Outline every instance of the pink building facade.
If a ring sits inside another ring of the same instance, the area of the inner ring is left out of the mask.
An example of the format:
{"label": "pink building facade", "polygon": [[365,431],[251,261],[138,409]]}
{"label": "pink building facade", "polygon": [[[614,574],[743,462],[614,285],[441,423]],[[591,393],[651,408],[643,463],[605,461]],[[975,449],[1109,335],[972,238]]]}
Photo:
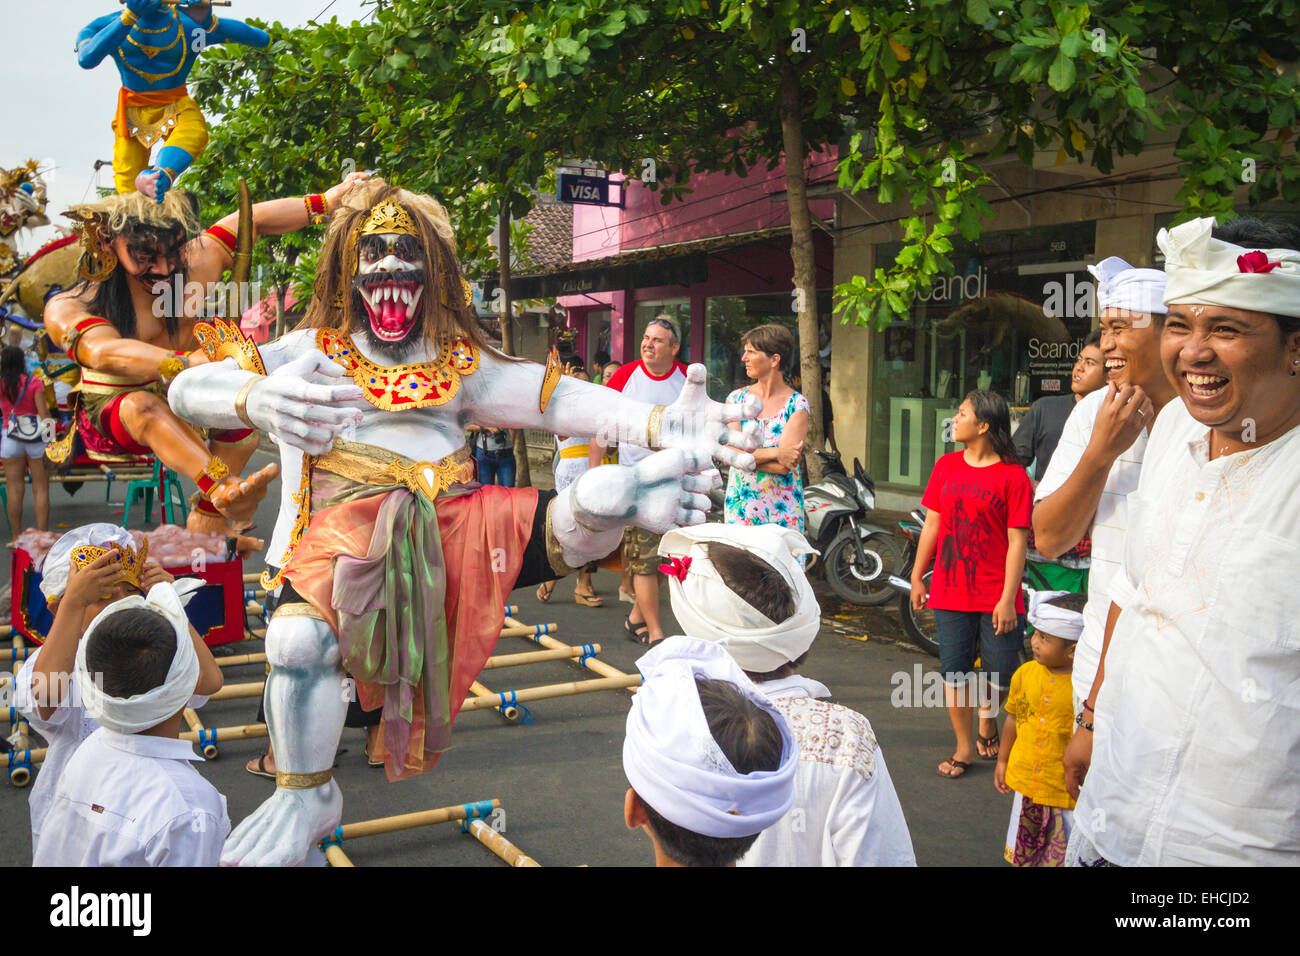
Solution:
{"label": "pink building facade", "polygon": [[[589,291],[559,296],[567,327],[575,334],[573,351],[589,365],[607,353],[614,362],[634,361],[645,324],[657,314],[671,314],[683,330],[682,360],[707,364],[711,394],[745,383],[739,363],[739,335],[756,325],[776,321],[794,328],[796,317],[784,164],[770,170],[757,166],[745,177],[716,173],[692,179],[693,193],[664,207],[658,194],[636,178],[625,184],[625,208],[574,205],[573,256],[575,266],[603,259],[637,269],[641,280],[618,291]],[[833,240],[824,230],[814,229],[819,313],[829,314],[833,272]],[[834,181],[835,154],[811,155],[806,168],[809,183]],[[829,226],[836,208],[832,198],[813,201],[812,214]],[[656,275],[673,277],[677,281],[654,285]],[[608,289],[609,280],[589,284]]]}

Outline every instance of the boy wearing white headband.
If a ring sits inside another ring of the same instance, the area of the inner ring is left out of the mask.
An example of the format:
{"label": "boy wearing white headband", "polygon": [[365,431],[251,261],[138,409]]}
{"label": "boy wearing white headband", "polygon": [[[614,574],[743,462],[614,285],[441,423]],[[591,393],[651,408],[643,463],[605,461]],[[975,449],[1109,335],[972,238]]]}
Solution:
{"label": "boy wearing white headband", "polygon": [[812,551],[802,534],[776,525],[707,524],[668,532],[660,543],[674,616],[688,635],[722,646],[776,709],[788,720],[800,745],[800,758],[795,775],[795,810],[761,834],[739,863],[743,866],[915,866],[915,858],[905,817],[869,721],[861,714],[823,699],[831,694],[823,684],[797,674],[820,628],[820,609],[798,558]]}
{"label": "boy wearing white headband", "polygon": [[1069,855],[1083,865],[1295,865],[1300,862],[1300,788],[1300,628],[1294,610],[1295,573],[1300,564],[1300,374],[1300,232],[1293,224],[1238,220],[1217,228],[1212,219],[1197,219],[1160,232],[1157,240],[1166,258],[1168,310],[1161,346],[1164,371],[1182,399],[1166,406],[1152,431],[1108,620],[1100,668],[1087,696],[1082,722],[1066,754],[1067,778],[1075,789],[1085,773]]}
{"label": "boy wearing white headband", "polygon": [[623,753],[624,770],[630,784],[624,809],[627,827],[645,829],[654,846],[657,866],[732,866],[763,830],[779,820],[790,808],[794,795],[793,778],[800,751],[788,724],[721,648],[703,641],[676,636],[664,640],[636,662],[644,679],[629,713]]}
{"label": "boy wearing white headband", "polygon": [[88,715],[101,725],[83,742],[64,768],[32,863],[37,866],[216,866],[230,826],[224,798],[188,764],[201,760],[190,743],[178,739],[183,713],[199,682],[200,662],[180,597],[172,583],[159,583],[145,597],[131,596],[107,606],[91,623],[76,652],[75,681]]}
{"label": "boy wearing white headband", "polygon": [[1030,592],[1028,604],[1028,622],[1035,630],[1031,639],[1033,658],[1015,671],[1005,706],[1008,713],[1002,733],[1002,745],[995,771],[995,787],[1001,794],[1015,793],[1003,857],[1014,866],[1063,866],[1075,802],[1066,789],[1063,756],[1074,726],[1071,677],[1075,648],[1084,628],[1083,610],[1088,596],[1064,591]]}
{"label": "boy wearing white headband", "polygon": [[[56,617],[43,645],[26,661],[15,682],[15,707],[47,743],[47,752],[28,799],[32,825],[32,852],[35,857],[44,820],[63,769],[79,745],[100,725],[86,713],[72,675],[78,646],[84,632],[99,613],[112,602],[174,579],[156,562],[136,552],[134,538],[122,526],[96,522],[72,530],[60,537],[37,565],[42,574],[41,590]],[[202,666],[196,700],[191,706],[199,706],[223,685],[222,671],[195,635],[201,650],[196,650]]]}

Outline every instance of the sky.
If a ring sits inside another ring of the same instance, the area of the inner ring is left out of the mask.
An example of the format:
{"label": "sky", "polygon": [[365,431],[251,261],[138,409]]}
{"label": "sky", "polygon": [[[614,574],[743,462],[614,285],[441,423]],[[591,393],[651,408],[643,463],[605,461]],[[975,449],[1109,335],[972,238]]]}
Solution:
{"label": "sky", "polygon": [[[0,0],[6,37],[5,57],[0,57],[0,88],[6,92],[5,121],[0,127],[0,168],[13,168],[30,158],[39,159],[49,192],[47,215],[53,223],[67,223],[60,213],[70,205],[95,198],[94,185],[112,186],[111,168],[106,165],[96,174],[93,162],[112,159],[113,134],[110,128],[120,84],[117,70],[109,59],[93,70],[79,68],[73,47],[78,32],[95,18],[123,8],[114,0]],[[325,22],[335,17],[344,23],[367,16],[373,5],[356,0],[235,0],[230,8],[216,8],[218,17],[252,17],[289,26],[303,26],[323,13]],[[53,226],[21,231],[17,236],[20,252],[28,255],[55,234]]]}

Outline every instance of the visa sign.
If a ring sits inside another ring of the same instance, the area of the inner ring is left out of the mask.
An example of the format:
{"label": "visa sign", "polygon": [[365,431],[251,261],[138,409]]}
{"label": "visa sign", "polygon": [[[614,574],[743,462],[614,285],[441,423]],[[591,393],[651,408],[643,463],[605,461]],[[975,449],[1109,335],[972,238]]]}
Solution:
{"label": "visa sign", "polygon": [[611,198],[611,184],[604,173],[598,176],[561,171],[557,175],[557,198],[562,202],[568,203],[623,207],[621,183],[614,186],[618,191],[618,199]]}

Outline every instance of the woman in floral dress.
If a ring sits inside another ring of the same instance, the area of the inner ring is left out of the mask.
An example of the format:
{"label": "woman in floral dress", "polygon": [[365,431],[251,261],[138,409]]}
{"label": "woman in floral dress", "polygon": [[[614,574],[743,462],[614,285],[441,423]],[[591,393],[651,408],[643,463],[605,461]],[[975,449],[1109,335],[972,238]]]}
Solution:
{"label": "woman in floral dress", "polygon": [[762,399],[760,447],[755,453],[757,469],[753,474],[731,468],[725,500],[725,522],[754,525],[772,523],[803,532],[805,525],[800,460],[809,422],[809,404],[804,396],[790,387],[784,379],[794,347],[793,335],[784,326],[771,324],[754,328],[742,337],[742,362],[754,383],[731,393],[727,401],[739,401],[751,393]]}

